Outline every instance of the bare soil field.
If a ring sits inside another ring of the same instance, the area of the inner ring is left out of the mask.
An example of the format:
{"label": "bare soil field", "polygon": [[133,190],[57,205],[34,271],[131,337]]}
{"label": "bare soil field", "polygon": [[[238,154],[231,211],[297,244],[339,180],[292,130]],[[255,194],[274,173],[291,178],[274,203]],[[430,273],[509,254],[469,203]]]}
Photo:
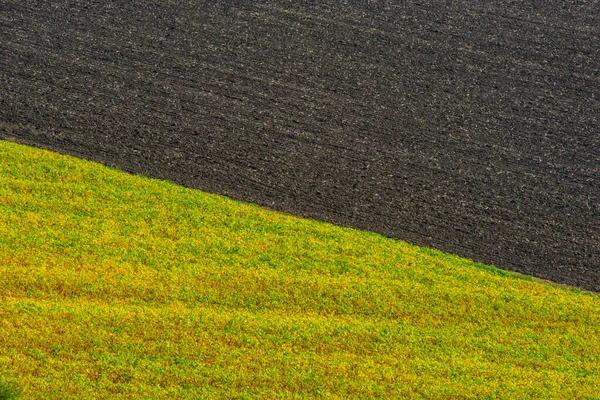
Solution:
{"label": "bare soil field", "polygon": [[72,154],[143,174],[298,215],[372,231],[420,245],[430,246],[521,273],[600,292],[600,2],[528,1],[499,2],[491,0],[433,1],[350,0],[346,1],[196,1],[172,0],[126,1],[58,1],[0,0],[0,137]]}

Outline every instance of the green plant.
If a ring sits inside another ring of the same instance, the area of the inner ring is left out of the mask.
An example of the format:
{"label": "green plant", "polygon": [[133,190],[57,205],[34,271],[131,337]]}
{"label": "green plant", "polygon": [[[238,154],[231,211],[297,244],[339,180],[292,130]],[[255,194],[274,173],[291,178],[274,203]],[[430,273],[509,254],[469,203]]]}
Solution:
{"label": "green plant", "polygon": [[2,381],[0,381],[0,400],[11,400],[19,398],[21,394],[21,390],[16,384]]}
{"label": "green plant", "polygon": [[[0,376],[25,388],[21,397],[94,399],[253,398],[261,399],[322,397],[344,399],[383,398],[597,399],[600,370],[600,296],[505,272],[455,256],[376,235],[282,214],[156,180],[134,176],[71,157],[0,141]],[[20,391],[5,385],[0,399],[14,399]]]}

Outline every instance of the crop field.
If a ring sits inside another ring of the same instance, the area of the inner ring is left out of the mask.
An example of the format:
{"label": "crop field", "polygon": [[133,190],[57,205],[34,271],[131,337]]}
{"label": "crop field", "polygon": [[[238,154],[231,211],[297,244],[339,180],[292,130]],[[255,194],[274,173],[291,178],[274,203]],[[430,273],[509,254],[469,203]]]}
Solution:
{"label": "crop field", "polygon": [[450,255],[365,232],[295,217],[142,176],[134,176],[91,162],[7,142],[0,142],[0,397],[19,392],[22,399],[175,398],[397,398],[600,399],[600,299],[597,294],[543,282]]}
{"label": "crop field", "polygon": [[51,149],[137,173],[304,217],[378,233],[419,245],[434,248],[521,273],[600,293],[600,1],[518,0],[507,2],[492,0],[256,0],[139,0],[108,2],[103,0],[1,0],[0,5],[0,137]]}

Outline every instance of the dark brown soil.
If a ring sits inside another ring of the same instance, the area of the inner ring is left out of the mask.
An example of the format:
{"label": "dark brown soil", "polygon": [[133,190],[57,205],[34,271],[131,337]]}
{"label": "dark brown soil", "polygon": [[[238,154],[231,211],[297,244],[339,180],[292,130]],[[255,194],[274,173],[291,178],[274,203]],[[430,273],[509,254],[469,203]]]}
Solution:
{"label": "dark brown soil", "polygon": [[129,171],[167,179],[184,185],[308,217],[367,230],[465,256],[511,270],[600,292],[600,3],[596,1],[478,0],[446,1],[337,0],[205,1],[164,0],[110,1],[65,1],[0,0],[0,136],[95,160]]}

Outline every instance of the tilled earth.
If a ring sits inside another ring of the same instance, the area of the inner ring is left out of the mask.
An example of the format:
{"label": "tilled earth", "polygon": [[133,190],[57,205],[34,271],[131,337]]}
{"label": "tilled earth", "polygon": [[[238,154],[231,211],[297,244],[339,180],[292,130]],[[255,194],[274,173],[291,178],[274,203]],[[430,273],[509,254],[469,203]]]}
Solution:
{"label": "tilled earth", "polygon": [[90,1],[0,0],[0,136],[98,161],[110,165],[295,214],[367,230],[465,256],[511,270],[600,292],[600,3],[596,1],[452,0],[411,1],[357,0],[186,1],[182,0]]}

